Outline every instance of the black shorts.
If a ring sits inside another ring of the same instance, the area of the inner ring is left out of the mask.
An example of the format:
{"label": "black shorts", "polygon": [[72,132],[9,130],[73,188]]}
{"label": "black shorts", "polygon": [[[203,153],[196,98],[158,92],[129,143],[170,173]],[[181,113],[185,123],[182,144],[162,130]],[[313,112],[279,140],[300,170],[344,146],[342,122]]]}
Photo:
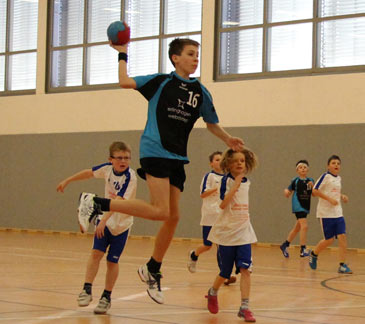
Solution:
{"label": "black shorts", "polygon": [[297,219],[306,218],[307,217],[307,213],[305,212],[296,212],[295,215]]}
{"label": "black shorts", "polygon": [[157,178],[169,178],[170,184],[180,189],[181,193],[184,188],[184,183],[186,179],[186,176],[184,168],[184,161],[180,160],[173,159],[159,158],[149,157],[151,158],[144,158],[140,159],[141,168],[137,169],[137,172],[140,177],[145,180],[146,178],[146,173]]}

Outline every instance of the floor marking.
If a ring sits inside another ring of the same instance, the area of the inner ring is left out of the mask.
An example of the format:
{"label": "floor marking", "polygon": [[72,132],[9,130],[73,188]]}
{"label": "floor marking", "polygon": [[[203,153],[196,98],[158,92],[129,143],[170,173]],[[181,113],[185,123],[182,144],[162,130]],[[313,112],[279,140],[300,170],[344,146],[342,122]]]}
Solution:
{"label": "floor marking", "polygon": [[[124,300],[122,301],[132,300],[142,297],[148,296],[147,292],[145,291],[146,292],[131,295],[118,298],[114,299],[117,300]],[[166,287],[161,288],[162,291],[170,290],[172,288]]]}

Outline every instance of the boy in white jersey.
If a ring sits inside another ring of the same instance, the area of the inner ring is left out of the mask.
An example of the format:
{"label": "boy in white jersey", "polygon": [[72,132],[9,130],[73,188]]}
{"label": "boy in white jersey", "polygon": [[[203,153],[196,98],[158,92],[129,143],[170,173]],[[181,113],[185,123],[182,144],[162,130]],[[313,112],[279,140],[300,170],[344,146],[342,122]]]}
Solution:
{"label": "boy in white jersey", "polygon": [[[223,176],[223,172],[220,165],[222,157],[222,152],[218,151],[214,151],[209,157],[210,166],[212,170],[203,177],[200,187],[200,197],[202,198],[201,219],[200,224],[202,227],[203,244],[197,247],[196,249],[189,252],[188,261],[188,270],[192,273],[196,273],[196,266],[199,255],[210,250],[212,246],[212,242],[207,239],[212,226],[215,222],[220,211],[219,205],[220,201],[218,193],[218,188],[220,187],[220,183]],[[224,283],[227,285],[236,281],[236,278],[233,276]]]}
{"label": "boy in white jersey", "polygon": [[245,322],[254,322],[256,321],[252,313],[248,308],[251,282],[250,278],[252,262],[251,251],[251,244],[257,241],[256,236],[250,221],[248,194],[250,182],[245,176],[257,166],[257,159],[255,154],[246,148],[237,152],[229,149],[224,153],[221,164],[223,170],[228,173],[222,179],[219,193],[221,201],[220,206],[222,210],[211,230],[208,239],[218,245],[218,257],[220,272],[215,279],[213,285],[208,291],[208,310],[215,315],[219,311],[217,295],[220,287],[226,279],[230,278],[234,264],[241,274],[241,281],[240,285],[241,295],[241,305],[237,316],[244,318]]}
{"label": "boy in white jersey", "polygon": [[[115,212],[107,212],[99,217],[97,226],[95,232],[93,248],[87,264],[84,287],[78,298],[78,306],[88,306],[92,299],[92,284],[98,271],[100,262],[108,248],[106,277],[104,290],[97,306],[93,312],[97,314],[105,314],[111,305],[111,293],[118,276],[119,270],[118,262],[127,240],[130,229],[133,223],[133,217],[129,215]],[[131,150],[129,146],[122,142],[113,142],[109,148],[109,163],[105,163],[92,168],[83,170],[67,178],[59,183],[57,187],[57,191],[62,192],[70,182],[94,178],[101,178],[105,180],[105,197],[119,199],[130,199],[135,198],[136,193],[137,181],[135,173],[129,166],[131,155]]]}
{"label": "boy in white jersey", "polygon": [[319,201],[317,207],[317,218],[320,218],[324,238],[318,243],[311,253],[309,259],[309,265],[314,271],[317,267],[317,261],[319,253],[332,244],[335,238],[338,238],[339,244],[339,260],[340,262],[338,270],[339,273],[348,274],[352,274],[351,269],[345,264],[347,246],[346,231],[346,226],[341,205],[341,201],[348,203],[348,197],[341,193],[341,178],[339,174],[341,166],[341,161],[338,155],[332,155],[328,160],[327,166],[329,170],[321,176],[314,185],[313,195],[319,197]]}

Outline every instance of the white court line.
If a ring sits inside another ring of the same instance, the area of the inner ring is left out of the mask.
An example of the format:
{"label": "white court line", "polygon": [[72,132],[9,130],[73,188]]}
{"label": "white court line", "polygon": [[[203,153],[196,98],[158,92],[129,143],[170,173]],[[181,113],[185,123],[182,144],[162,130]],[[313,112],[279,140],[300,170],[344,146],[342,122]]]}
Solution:
{"label": "white court line", "polygon": [[[145,292],[131,295],[126,296],[114,299],[117,300],[122,300],[124,301],[129,300],[133,300],[138,298],[147,296],[148,295],[146,291]],[[162,291],[170,290],[172,288],[166,287],[161,288]]]}

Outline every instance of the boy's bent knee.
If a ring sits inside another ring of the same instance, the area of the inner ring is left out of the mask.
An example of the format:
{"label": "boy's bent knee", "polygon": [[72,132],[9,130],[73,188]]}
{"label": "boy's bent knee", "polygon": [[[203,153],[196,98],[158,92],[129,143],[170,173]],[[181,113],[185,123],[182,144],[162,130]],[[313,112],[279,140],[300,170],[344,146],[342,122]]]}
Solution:
{"label": "boy's bent knee", "polygon": [[307,231],[308,229],[308,225],[302,225],[301,227],[301,231]]}

